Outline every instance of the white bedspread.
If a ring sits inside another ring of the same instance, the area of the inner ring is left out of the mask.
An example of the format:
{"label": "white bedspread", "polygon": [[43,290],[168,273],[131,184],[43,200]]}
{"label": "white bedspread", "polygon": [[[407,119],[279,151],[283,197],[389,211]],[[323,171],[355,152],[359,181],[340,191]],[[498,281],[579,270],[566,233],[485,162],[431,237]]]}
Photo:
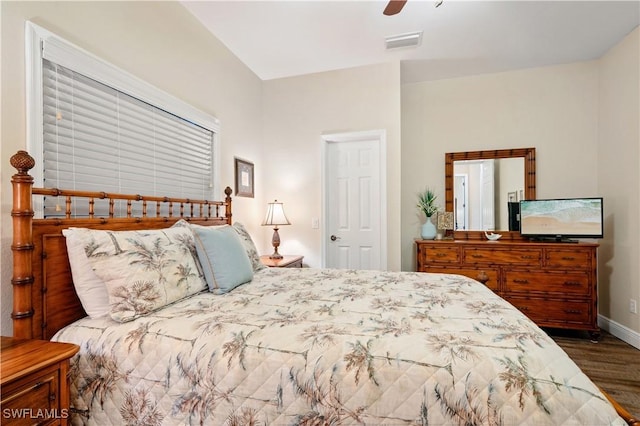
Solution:
{"label": "white bedspread", "polygon": [[184,424],[227,425],[319,425],[323,424],[412,425],[521,425],[586,425],[625,424],[595,386],[545,333],[509,304],[477,282],[457,275],[306,269],[269,269],[258,272],[252,281],[225,295],[201,293],[123,325],[110,319],[83,319],[60,331],[53,340],[79,343],[81,351],[72,361],[72,403],[74,424],[153,425]]}

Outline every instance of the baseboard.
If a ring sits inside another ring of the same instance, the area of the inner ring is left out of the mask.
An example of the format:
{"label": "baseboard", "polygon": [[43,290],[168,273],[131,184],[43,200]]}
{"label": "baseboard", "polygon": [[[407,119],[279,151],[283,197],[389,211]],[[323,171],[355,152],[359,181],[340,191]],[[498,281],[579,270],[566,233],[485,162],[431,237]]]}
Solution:
{"label": "baseboard", "polygon": [[633,346],[638,349],[640,349],[640,333],[634,331],[625,326],[618,323],[608,318],[598,314],[598,326],[602,329],[608,332],[614,336]]}

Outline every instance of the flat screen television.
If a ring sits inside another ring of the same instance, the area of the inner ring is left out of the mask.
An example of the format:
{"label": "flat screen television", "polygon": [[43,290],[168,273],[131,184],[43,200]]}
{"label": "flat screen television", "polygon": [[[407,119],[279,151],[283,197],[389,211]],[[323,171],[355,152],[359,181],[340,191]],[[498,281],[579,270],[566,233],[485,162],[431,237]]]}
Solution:
{"label": "flat screen television", "polygon": [[522,236],[540,240],[551,240],[560,242],[567,241],[571,242],[575,238],[602,238],[604,234],[604,213],[602,197],[593,197],[591,198],[577,198],[534,200],[521,200],[520,205],[520,232]]}

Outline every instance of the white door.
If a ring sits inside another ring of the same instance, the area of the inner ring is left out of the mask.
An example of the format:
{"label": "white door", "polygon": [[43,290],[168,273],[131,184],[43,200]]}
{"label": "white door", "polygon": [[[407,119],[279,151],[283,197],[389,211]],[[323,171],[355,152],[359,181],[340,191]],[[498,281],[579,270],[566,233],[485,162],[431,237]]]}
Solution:
{"label": "white door", "polygon": [[329,268],[350,269],[386,269],[386,252],[383,248],[383,223],[386,216],[386,204],[382,189],[383,185],[381,162],[381,151],[382,137],[359,133],[344,135],[340,138],[325,137],[325,185],[324,189],[325,211],[325,223],[323,249],[325,254],[324,265]]}

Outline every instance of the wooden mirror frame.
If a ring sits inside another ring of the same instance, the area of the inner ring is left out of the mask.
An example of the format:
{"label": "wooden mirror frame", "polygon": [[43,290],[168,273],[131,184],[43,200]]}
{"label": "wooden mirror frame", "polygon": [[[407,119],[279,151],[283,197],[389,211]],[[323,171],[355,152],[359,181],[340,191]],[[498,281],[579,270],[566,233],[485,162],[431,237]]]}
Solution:
{"label": "wooden mirror frame", "polygon": [[[524,195],[526,200],[536,199],[536,179],[535,148],[522,148],[518,149],[508,149],[481,151],[476,151],[449,153],[445,153],[445,211],[450,212],[454,212],[454,161],[465,160],[475,160],[492,159],[515,158],[523,157],[525,162],[524,167]],[[485,239],[484,232],[480,230],[457,231],[453,230],[453,239],[476,240]],[[503,235],[502,240],[521,240],[520,232],[515,231],[511,231],[495,230]]]}

